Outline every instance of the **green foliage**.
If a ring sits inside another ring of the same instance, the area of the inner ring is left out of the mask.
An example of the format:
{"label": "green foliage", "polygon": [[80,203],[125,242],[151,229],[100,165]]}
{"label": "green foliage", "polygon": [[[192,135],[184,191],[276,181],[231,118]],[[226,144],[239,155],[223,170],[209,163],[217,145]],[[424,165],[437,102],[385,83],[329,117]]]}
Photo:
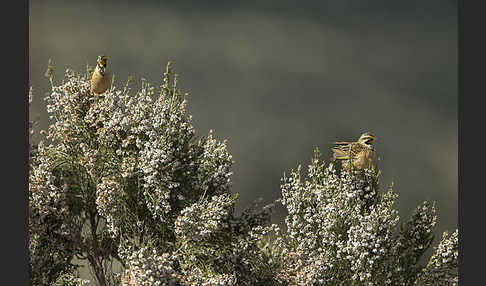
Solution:
{"label": "green foliage", "polygon": [[[422,285],[416,283],[452,283],[457,279],[457,235],[443,239],[436,253],[426,267],[419,265],[419,259],[433,242],[432,232],[436,219],[434,206],[425,201],[406,224],[398,225],[398,214],[392,205],[397,196],[391,188],[385,192],[379,190],[379,174],[372,170],[341,172],[323,162],[317,149],[308,170],[307,177],[303,178],[300,166],[282,181],[282,202],[288,212],[285,232],[269,222],[273,205],[262,207],[253,204],[237,217],[233,211],[238,197],[231,194],[232,157],[227,150],[225,141],[216,141],[211,132],[206,136],[196,136],[191,116],[186,114],[186,98],[177,87],[177,79],[168,63],[161,87],[156,88],[143,80],[140,91],[132,93],[129,81],[121,90],[114,87],[96,97],[90,91],[90,71],[81,76],[68,69],[62,83],[55,85],[49,73],[53,91],[46,97],[48,111],[52,120],[44,141],[37,146],[31,146],[29,189],[30,285],[81,285],[86,282],[77,278],[74,258],[87,259],[97,285],[251,285]],[[122,272],[114,275],[108,265],[117,260],[122,266]]]}

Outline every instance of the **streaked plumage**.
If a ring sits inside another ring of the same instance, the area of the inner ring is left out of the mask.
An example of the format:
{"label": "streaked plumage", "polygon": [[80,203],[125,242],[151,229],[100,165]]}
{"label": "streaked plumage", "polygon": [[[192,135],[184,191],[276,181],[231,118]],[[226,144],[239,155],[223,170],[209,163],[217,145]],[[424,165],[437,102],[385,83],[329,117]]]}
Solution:
{"label": "streaked plumage", "polygon": [[93,73],[91,80],[91,91],[96,94],[94,95],[100,94],[104,92],[109,88],[110,84],[110,74],[106,67],[107,65],[107,57],[105,56],[99,56],[97,61],[97,65]]}
{"label": "streaked plumage", "polygon": [[374,137],[371,133],[367,132],[361,135],[357,142],[347,142],[343,141],[334,143],[336,146],[332,148],[333,154],[333,161],[341,161],[342,167],[348,169],[349,167],[349,158],[351,160],[353,167],[357,169],[361,169],[370,168],[373,160],[375,156],[375,152],[374,148],[372,144]]}

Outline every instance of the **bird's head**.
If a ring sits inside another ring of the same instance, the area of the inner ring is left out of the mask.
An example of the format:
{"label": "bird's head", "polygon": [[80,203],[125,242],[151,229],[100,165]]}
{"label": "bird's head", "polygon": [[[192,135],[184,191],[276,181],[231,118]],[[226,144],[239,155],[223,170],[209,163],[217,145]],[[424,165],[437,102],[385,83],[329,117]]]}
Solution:
{"label": "bird's head", "polygon": [[99,55],[101,56],[98,56],[97,62],[99,67],[101,68],[102,67],[106,67],[107,63],[107,57],[103,55]]}
{"label": "bird's head", "polygon": [[373,136],[370,132],[366,132],[362,134],[358,140],[358,142],[363,144],[370,145],[373,141],[375,139],[374,134]]}

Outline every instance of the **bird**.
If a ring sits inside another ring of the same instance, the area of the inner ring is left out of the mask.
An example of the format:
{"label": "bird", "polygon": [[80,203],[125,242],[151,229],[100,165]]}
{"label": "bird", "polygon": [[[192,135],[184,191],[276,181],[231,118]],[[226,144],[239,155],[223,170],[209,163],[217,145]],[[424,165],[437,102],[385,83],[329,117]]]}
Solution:
{"label": "bird", "polygon": [[99,55],[97,61],[97,65],[92,75],[91,82],[91,90],[95,95],[95,96],[104,92],[109,88],[110,84],[110,74],[107,68],[107,57],[103,55]]}
{"label": "bird", "polygon": [[[333,157],[332,161],[340,161],[344,169],[349,169],[351,165],[356,169],[360,170],[364,169],[368,169],[372,166],[372,162],[375,156],[375,151],[374,147],[372,143],[375,138],[370,132],[365,132],[359,137],[358,141],[354,142],[348,142],[344,141],[334,142],[336,146],[332,148],[333,153]],[[350,165],[350,158],[352,163]]]}

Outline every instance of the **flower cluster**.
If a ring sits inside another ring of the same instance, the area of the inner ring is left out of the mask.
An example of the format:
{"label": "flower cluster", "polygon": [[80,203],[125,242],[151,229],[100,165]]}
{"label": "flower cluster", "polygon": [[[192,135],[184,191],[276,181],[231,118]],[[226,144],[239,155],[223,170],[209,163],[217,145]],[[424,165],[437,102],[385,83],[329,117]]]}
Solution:
{"label": "flower cluster", "polygon": [[159,255],[155,249],[150,249],[145,247],[135,251],[134,251],[127,257],[128,265],[121,278],[121,285],[126,286],[162,286],[181,285],[176,272],[173,267],[173,261],[168,253],[163,253]]}
{"label": "flower cluster", "polygon": [[208,137],[205,141],[200,143],[203,149],[203,152],[197,163],[198,167],[197,173],[199,177],[194,182],[198,185],[193,185],[194,188],[198,188],[204,191],[212,190],[212,193],[217,194],[222,194],[230,192],[231,182],[231,178],[232,156],[228,153],[226,145],[226,140],[222,142],[217,142],[212,135],[212,130],[210,130]]}
{"label": "flower cluster", "polygon": [[[68,207],[69,203],[67,186],[61,182],[64,180],[55,167],[58,163],[49,154],[49,149],[42,143],[35,145],[29,141],[30,148],[29,157],[30,168],[29,185],[29,218],[28,222],[29,240],[29,269],[30,285],[48,285],[81,286],[88,282],[80,279],[75,275],[75,268],[71,263],[75,253],[69,238],[72,234],[72,228],[68,219]],[[29,92],[29,104],[32,99],[32,88]],[[31,121],[29,125],[30,132],[35,122]]]}
{"label": "flower cluster", "polygon": [[228,227],[228,222],[229,208],[234,204],[235,200],[234,198],[227,194],[217,196],[213,196],[210,200],[204,200],[201,202],[197,202],[183,209],[180,214],[175,223],[175,233],[183,240],[189,239],[198,241],[207,239],[219,231],[221,231]]}
{"label": "flower cluster", "polygon": [[431,258],[418,279],[416,285],[458,285],[458,232],[456,229],[449,237],[447,232],[444,232],[442,239]]}
{"label": "flower cluster", "polygon": [[422,205],[417,207],[409,220],[406,224],[402,224],[393,249],[393,255],[389,258],[394,260],[394,264],[399,266],[390,270],[393,281],[400,285],[406,285],[417,279],[417,277],[422,268],[418,263],[425,251],[430,248],[433,241],[433,231],[437,218],[434,205],[429,203],[428,201],[424,201]]}
{"label": "flower cluster", "polygon": [[[424,201],[422,205],[417,207],[413,214],[411,218],[402,231],[401,245],[405,245],[409,246],[412,253],[417,254],[421,254],[424,250],[428,248],[433,239],[433,229],[436,224],[437,217],[435,213],[435,206],[430,204],[428,201]],[[417,261],[420,255],[416,255],[416,259]]]}
{"label": "flower cluster", "polygon": [[52,215],[61,216],[66,213],[67,209],[66,200],[66,186],[60,185],[60,178],[54,174],[55,170],[54,169],[55,162],[46,154],[48,151],[42,142],[38,146],[37,152],[40,155],[36,157],[33,168],[31,169],[29,187],[29,203],[31,209],[36,209],[42,215]]}
{"label": "flower cluster", "polygon": [[228,273],[220,274],[219,273],[213,274],[209,274],[200,269],[194,269],[190,274],[186,275],[185,285],[197,286],[195,285],[208,286],[227,286],[238,285],[238,281],[235,274],[226,274]]}
{"label": "flower cluster", "polygon": [[97,184],[97,194],[96,203],[97,209],[101,216],[106,218],[107,227],[109,232],[115,237],[117,237],[119,233],[120,218],[123,216],[123,204],[122,191],[119,183],[111,178],[103,178],[101,183]]}
{"label": "flower cluster", "polygon": [[[35,155],[37,147],[32,141],[32,136],[34,133],[34,131],[33,126],[34,128],[35,121],[29,119],[29,127],[28,125],[29,131],[29,162]],[[29,88],[28,97],[28,104],[29,110],[33,99],[33,91],[32,87]]]}
{"label": "flower cluster", "polygon": [[[396,210],[392,209],[392,205],[396,195],[390,192],[383,195],[379,203],[370,207],[369,213],[363,215],[357,214],[354,218],[357,223],[352,224],[347,231],[347,240],[341,255],[345,256],[350,266],[350,270],[354,273],[350,279],[362,281],[364,285],[372,285],[376,284],[376,277],[373,277],[377,270],[384,265],[387,258],[393,254],[393,231],[398,222],[399,217]],[[385,283],[389,284],[392,281],[387,279]]]}
{"label": "flower cluster", "polygon": [[69,272],[67,272],[60,275],[59,275],[55,282],[51,285],[54,286],[84,286],[91,282],[90,281],[85,279],[82,279],[75,275]]}
{"label": "flower cluster", "polygon": [[189,285],[255,285],[264,281],[270,285],[272,280],[270,266],[264,257],[268,257],[259,246],[272,226],[268,226],[270,220],[264,220],[264,214],[269,213],[268,208],[261,212],[246,211],[244,216],[235,217],[232,210],[237,199],[227,193],[202,200],[184,209],[176,221],[175,228],[177,242],[181,245],[179,249],[180,253],[178,260],[181,270],[183,281]]}

